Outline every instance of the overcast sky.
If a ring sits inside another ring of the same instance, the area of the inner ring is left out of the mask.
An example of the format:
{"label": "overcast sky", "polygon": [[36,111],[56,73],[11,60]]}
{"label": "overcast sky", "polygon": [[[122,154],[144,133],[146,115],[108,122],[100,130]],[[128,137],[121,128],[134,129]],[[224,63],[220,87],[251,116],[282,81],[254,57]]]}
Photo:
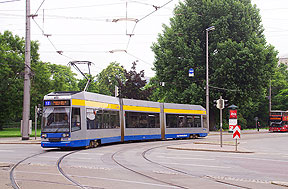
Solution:
{"label": "overcast sky", "polygon": [[[154,55],[151,49],[152,42],[156,42],[158,33],[162,33],[162,24],[169,24],[169,19],[172,15],[173,9],[179,0],[107,0],[103,1],[97,0],[31,0],[31,14],[38,14],[31,22],[31,39],[40,41],[40,48],[39,52],[42,61],[56,64],[67,65],[69,61],[78,60],[86,60],[94,63],[91,69],[93,75],[98,73],[113,61],[119,62],[125,69],[130,69],[132,62],[138,61],[137,70],[145,69],[145,75],[151,77],[155,73],[150,69],[153,67]],[[288,57],[288,0],[252,0],[252,3],[257,5],[261,14],[267,42],[275,46],[279,53],[279,57]],[[25,37],[25,0],[0,0],[0,33],[8,30],[22,37]],[[120,18],[126,18],[126,14],[130,21],[124,21]],[[138,19],[137,25],[134,19]],[[134,34],[131,38],[129,34]],[[60,54],[55,51],[62,52]]]}

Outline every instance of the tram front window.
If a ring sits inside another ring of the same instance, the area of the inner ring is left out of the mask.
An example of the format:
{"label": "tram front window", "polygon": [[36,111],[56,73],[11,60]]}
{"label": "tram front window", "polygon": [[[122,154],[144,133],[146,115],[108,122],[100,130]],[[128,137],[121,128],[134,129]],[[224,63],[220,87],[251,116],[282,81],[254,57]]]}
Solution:
{"label": "tram front window", "polygon": [[55,132],[53,133],[62,132],[69,132],[70,124],[70,117],[69,119],[70,112],[70,108],[56,107],[46,107],[43,109],[42,124],[42,132]]}

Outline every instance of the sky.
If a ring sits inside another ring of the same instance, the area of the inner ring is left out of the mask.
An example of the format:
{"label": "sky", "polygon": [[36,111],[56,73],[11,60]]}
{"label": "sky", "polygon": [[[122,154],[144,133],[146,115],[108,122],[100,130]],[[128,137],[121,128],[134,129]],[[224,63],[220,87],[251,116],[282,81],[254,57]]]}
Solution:
{"label": "sky", "polygon": [[[66,65],[71,61],[88,61],[92,62],[91,71],[92,75],[99,73],[108,66],[110,62],[117,62],[124,66],[125,69],[130,70],[133,61],[137,61],[137,71],[144,70],[145,76],[152,77],[156,73],[152,70],[154,59],[154,54],[151,49],[152,42],[157,42],[157,37],[159,33],[163,33],[163,24],[169,25],[169,20],[173,15],[173,10],[180,0],[107,0],[103,1],[99,0],[31,0],[31,14],[38,15],[31,20],[31,40],[35,40],[39,41],[40,46],[39,50],[40,58],[43,62],[49,62],[55,64]],[[279,57],[284,58],[288,58],[288,48],[286,47],[288,43],[288,0],[252,0],[252,4],[256,4],[260,11],[265,32],[266,39],[268,43],[273,45],[279,53]],[[21,37],[25,37],[25,0],[0,0],[0,33],[8,30]],[[87,67],[81,66],[81,68],[84,72],[88,71]]]}

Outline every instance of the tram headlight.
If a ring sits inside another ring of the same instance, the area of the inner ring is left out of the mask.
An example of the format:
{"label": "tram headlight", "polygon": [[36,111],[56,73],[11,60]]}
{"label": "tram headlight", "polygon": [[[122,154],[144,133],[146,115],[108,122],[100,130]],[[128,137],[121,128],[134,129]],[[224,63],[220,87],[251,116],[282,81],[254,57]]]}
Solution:
{"label": "tram headlight", "polygon": [[47,136],[47,134],[42,134],[41,136],[42,138],[46,138]]}
{"label": "tram headlight", "polygon": [[69,137],[69,133],[64,133],[63,132],[62,137],[67,138],[65,137]]}

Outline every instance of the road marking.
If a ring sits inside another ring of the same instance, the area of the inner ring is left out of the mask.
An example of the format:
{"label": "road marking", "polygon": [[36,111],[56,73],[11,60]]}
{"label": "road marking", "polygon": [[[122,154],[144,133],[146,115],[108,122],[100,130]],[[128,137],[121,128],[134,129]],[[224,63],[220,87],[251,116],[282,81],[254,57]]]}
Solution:
{"label": "road marking", "polygon": [[179,159],[186,160],[184,159],[190,160],[188,159],[195,160],[205,160],[212,161],[216,159],[212,159],[200,158],[189,158],[175,157],[160,156],[156,156],[159,158],[174,159]]}
{"label": "road marking", "polygon": [[[73,177],[83,178],[94,179],[105,180],[119,182],[124,182],[128,183],[137,184],[147,185],[163,187],[168,188],[178,188],[180,187],[165,185],[157,184],[145,182],[131,181],[132,180],[115,179],[102,177],[88,176],[72,175],[69,174],[68,176]],[[59,176],[63,174],[55,173],[48,173],[38,172],[22,171],[18,171],[16,170],[17,173],[24,173],[35,174],[39,175],[40,174],[44,175],[48,175]]]}
{"label": "road marking", "polygon": [[239,157],[225,156],[218,156],[216,157],[223,158],[227,158],[242,159],[246,159],[255,160],[268,161],[283,162],[288,162],[288,160],[281,160],[269,159],[259,158],[245,157]]}
{"label": "road marking", "polygon": [[80,153],[76,153],[72,155],[97,155],[101,156],[105,154],[101,153],[88,153],[78,152]]}
{"label": "road marking", "polygon": [[172,163],[160,162],[163,164],[179,165],[196,166],[198,167],[202,167],[217,168],[229,169],[232,167],[217,166],[208,165],[194,164],[190,164],[176,163]]}
{"label": "road marking", "polygon": [[15,152],[15,150],[0,150],[0,152]]}

